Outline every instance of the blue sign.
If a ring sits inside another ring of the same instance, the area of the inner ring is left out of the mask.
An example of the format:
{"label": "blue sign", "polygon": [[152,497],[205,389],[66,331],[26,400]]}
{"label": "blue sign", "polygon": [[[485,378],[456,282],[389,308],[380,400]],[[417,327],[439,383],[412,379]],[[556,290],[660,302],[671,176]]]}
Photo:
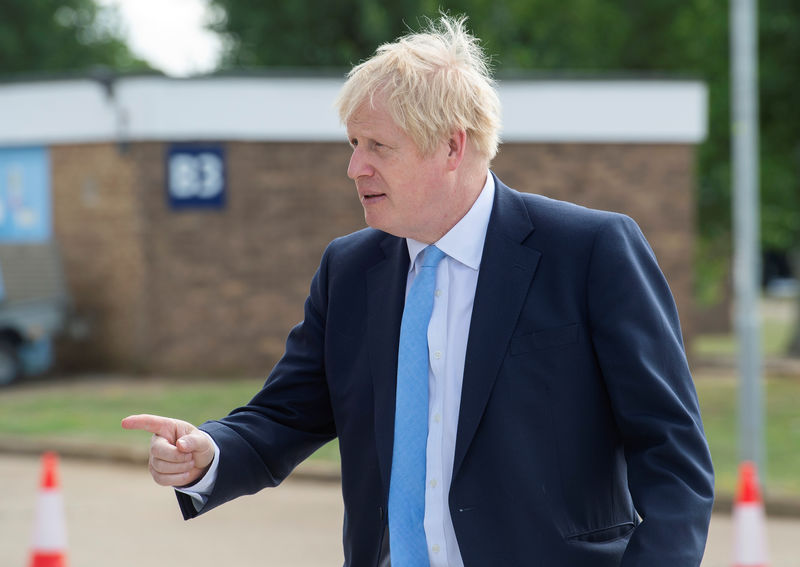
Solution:
{"label": "blue sign", "polygon": [[176,144],[169,147],[167,154],[167,193],[170,206],[174,209],[207,208],[223,208],[225,204],[226,190],[226,168],[224,151],[221,146]]}
{"label": "blue sign", "polygon": [[49,240],[52,232],[51,221],[49,154],[45,148],[32,147],[30,148],[0,148],[0,242],[39,242]]}

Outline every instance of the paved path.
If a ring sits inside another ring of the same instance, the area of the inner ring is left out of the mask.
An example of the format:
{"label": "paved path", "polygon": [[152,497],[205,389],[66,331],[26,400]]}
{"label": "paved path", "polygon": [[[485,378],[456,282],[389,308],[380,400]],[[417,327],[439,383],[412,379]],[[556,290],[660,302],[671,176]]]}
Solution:
{"label": "paved path", "polygon": [[[64,460],[61,467],[69,543],[69,562],[71,567],[180,567],[218,567],[222,565],[250,566],[313,567],[342,565],[341,537],[342,503],[338,485],[290,479],[281,487],[230,503],[189,523],[182,520],[171,490],[155,486],[144,468]],[[39,463],[37,458],[0,455],[0,567],[24,567],[27,563],[38,483]],[[770,567],[800,567],[800,519],[771,519],[769,523]],[[708,549],[702,567],[731,567],[731,525],[729,516],[720,515],[713,518]]]}
{"label": "paved path", "polygon": [[[64,460],[61,464],[61,482],[66,511],[70,567],[219,567],[223,565],[301,567],[335,566],[343,563],[341,544],[342,505],[339,488],[335,484],[287,480],[279,489],[265,491],[253,497],[240,499],[190,522],[183,522],[172,489],[155,486],[145,468]],[[0,567],[26,567],[38,487],[39,465],[37,458],[0,456]]]}

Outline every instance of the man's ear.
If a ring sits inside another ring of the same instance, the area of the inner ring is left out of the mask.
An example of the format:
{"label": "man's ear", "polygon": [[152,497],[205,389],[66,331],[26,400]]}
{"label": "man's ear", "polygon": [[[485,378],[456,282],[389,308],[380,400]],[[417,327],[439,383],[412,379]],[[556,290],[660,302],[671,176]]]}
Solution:
{"label": "man's ear", "polygon": [[467,135],[465,130],[459,129],[452,133],[448,140],[448,148],[449,150],[447,158],[448,165],[451,170],[455,170],[459,166],[465,155],[467,143]]}

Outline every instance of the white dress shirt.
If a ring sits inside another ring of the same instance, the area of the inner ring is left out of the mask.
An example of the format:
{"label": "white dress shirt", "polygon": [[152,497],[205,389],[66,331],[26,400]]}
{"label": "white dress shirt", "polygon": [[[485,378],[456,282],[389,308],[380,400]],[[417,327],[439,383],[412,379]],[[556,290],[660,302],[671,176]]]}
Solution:
{"label": "white dress shirt", "polygon": [[[428,433],[426,455],[426,483],[424,524],[431,567],[464,567],[454,530],[448,502],[452,473],[467,343],[476,287],[486,233],[492,208],[495,189],[493,177],[488,172],[485,185],[472,207],[462,219],[435,244],[446,256],[437,267],[435,299],[428,330],[429,366],[429,394]],[[207,474],[195,485],[182,491],[191,496],[198,511],[204,505],[216,479],[220,450],[215,444],[215,458]],[[406,290],[410,289],[418,270],[417,258],[427,244],[407,238],[410,264]]]}
{"label": "white dress shirt", "polygon": [[[440,263],[437,270],[434,304],[428,329],[429,367],[429,410],[426,461],[426,483],[424,524],[431,567],[462,567],[463,563],[454,530],[448,502],[448,498],[451,482],[468,335],[483,248],[494,196],[494,183],[492,175],[487,173],[487,180],[481,193],[467,214],[435,244],[446,256]],[[418,271],[417,257],[427,244],[407,239],[411,263],[407,283],[408,291]]]}

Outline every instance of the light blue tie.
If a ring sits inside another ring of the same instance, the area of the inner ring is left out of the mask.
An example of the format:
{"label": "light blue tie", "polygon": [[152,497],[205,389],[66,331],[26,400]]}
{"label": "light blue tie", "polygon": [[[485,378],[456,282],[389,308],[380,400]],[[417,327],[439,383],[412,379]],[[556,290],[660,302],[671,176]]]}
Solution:
{"label": "light blue tie", "polygon": [[388,507],[391,563],[393,567],[429,567],[429,561],[424,527],[426,456],[428,425],[428,395],[429,365],[427,331],[433,306],[437,266],[445,254],[433,245],[424,250],[419,272],[413,282],[406,299],[401,326],[399,345],[393,454]]}

